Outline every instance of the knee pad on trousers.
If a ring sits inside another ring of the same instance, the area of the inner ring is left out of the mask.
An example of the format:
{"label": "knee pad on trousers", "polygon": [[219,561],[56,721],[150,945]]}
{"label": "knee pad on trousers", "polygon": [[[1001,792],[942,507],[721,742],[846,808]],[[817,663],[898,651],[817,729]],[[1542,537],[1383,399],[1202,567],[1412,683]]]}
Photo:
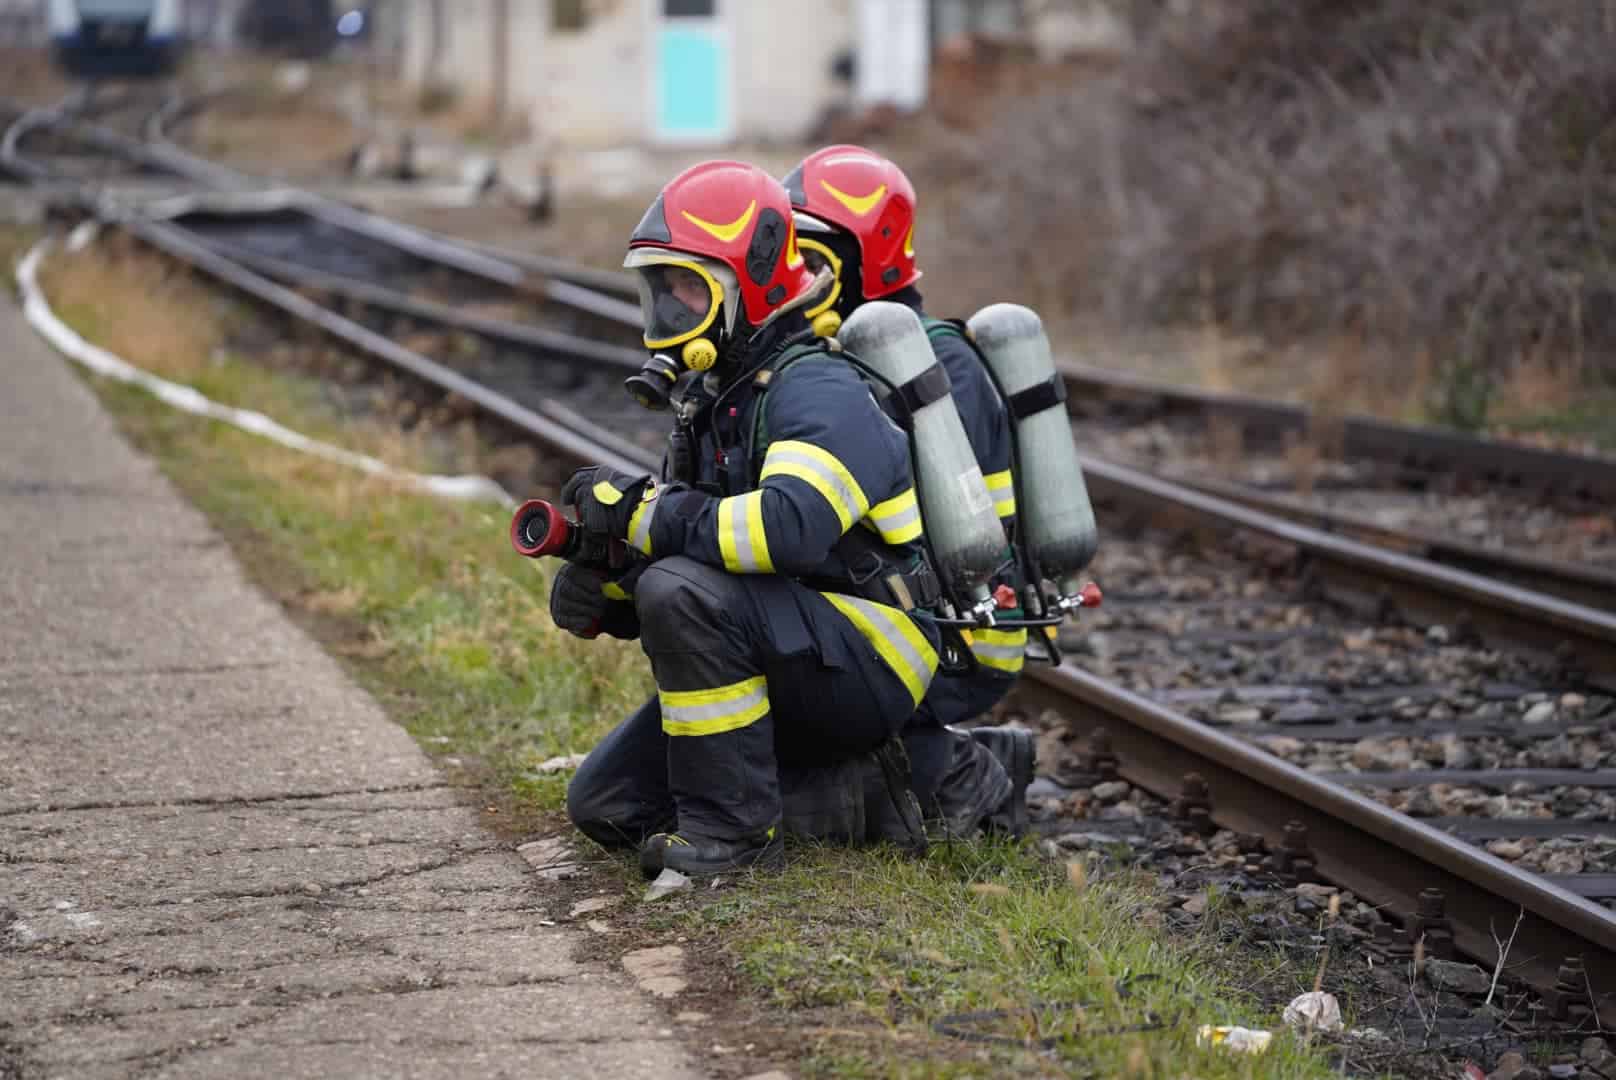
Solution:
{"label": "knee pad on trousers", "polygon": [[598,776],[587,769],[588,759],[568,787],[566,795],[566,812],[573,825],[586,836],[606,848],[636,847],[654,832],[672,830],[675,819],[671,806],[657,806],[636,797],[619,778]]}
{"label": "knee pad on trousers", "polygon": [[644,571],[635,587],[635,604],[641,627],[641,641],[648,651],[664,648],[682,648],[694,631],[713,626],[722,618],[733,584],[723,572],[682,556],[657,561]]}

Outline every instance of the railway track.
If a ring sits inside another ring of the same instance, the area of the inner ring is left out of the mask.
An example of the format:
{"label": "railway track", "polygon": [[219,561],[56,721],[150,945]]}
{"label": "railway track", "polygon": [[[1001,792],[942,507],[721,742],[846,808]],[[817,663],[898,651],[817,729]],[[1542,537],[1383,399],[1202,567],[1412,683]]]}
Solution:
{"label": "railway track", "polygon": [[1319,529],[1609,611],[1616,611],[1616,522],[1609,510],[1616,497],[1616,459],[1591,457],[1358,417],[1325,417],[1303,407],[1238,395],[1188,389],[1098,369],[1072,366],[1063,370],[1069,401],[1082,444],[1110,459],[1135,465],[1214,496]]}
{"label": "railway track", "polygon": [[[1176,804],[1185,828],[1212,824],[1259,838],[1272,871],[1294,879],[1317,875],[1354,891],[1401,921],[1406,936],[1448,927],[1456,949],[1489,965],[1496,960],[1493,936],[1520,921],[1509,972],[1538,990],[1547,1015],[1559,1022],[1616,1018],[1616,886],[1602,841],[1616,832],[1609,792],[1616,791],[1616,755],[1607,744],[1616,714],[1616,619],[1605,613],[1327,533],[1100,459],[1084,464],[1107,534],[1096,569],[1107,588],[1107,606],[1070,641],[1075,656],[1058,670],[1030,663],[1015,706],[1033,717],[1049,709],[1087,743],[1074,756]],[[452,395],[472,404],[511,436],[541,446],[554,476],[583,461],[654,470],[660,424],[629,403],[618,387],[631,350],[539,325],[454,311],[430,271],[404,266],[405,283],[424,281],[425,296],[365,280],[362,265],[314,270],[294,246],[272,250],[197,223],[219,208],[216,193],[179,212],[128,216],[119,223],[136,237],[286,316],[310,323],[384,366],[417,379],[427,395]],[[567,305],[541,283],[580,286],[505,257],[292,199],[295,214],[379,244],[484,284],[502,282],[522,296]],[[435,360],[404,344],[424,327],[462,336],[475,347],[444,350]],[[1553,867],[1488,853],[1576,837]],[[623,327],[592,294],[593,317]],[[239,188],[224,196],[241,204],[258,196]],[[1062,761],[1045,782],[1060,791]],[[1562,739],[1552,756],[1533,747]]]}

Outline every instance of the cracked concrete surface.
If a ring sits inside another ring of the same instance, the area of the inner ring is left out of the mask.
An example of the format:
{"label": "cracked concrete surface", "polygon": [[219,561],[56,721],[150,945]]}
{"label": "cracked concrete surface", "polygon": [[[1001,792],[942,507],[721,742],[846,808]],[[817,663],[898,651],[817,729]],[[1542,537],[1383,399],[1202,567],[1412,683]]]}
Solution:
{"label": "cracked concrete surface", "polygon": [[649,1001],[619,971],[572,959],[583,930],[540,926],[551,887],[477,822],[405,733],[272,603],[247,584],[227,547],[145,459],[131,452],[86,389],[28,332],[14,306],[0,311],[0,669],[0,1077],[694,1077],[700,1075]]}

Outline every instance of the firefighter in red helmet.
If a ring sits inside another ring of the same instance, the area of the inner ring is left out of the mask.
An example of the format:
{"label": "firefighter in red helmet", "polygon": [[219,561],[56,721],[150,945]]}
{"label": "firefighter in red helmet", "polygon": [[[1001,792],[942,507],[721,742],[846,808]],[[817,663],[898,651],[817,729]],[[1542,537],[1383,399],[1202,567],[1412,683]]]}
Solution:
{"label": "firefighter in red helmet", "polygon": [[[833,145],[810,154],[783,180],[795,208],[800,246],[812,269],[829,268],[835,279],[815,305],[844,318],[868,300],[903,303],[922,317],[936,357],[948,374],[956,407],[1007,534],[1014,536],[1015,511],[1009,414],[983,361],[959,323],[928,317],[916,284],[921,278],[914,246],[916,195],[910,180],[894,162],[856,145]],[[986,824],[1019,834],[1025,827],[1025,791],[1036,763],[1031,733],[1008,727],[978,727],[967,733],[951,726],[986,713],[1011,690],[1024,664],[1025,629],[973,631],[971,646],[977,663],[973,675],[940,674],[905,732],[904,741],[913,764],[915,789],[926,810],[955,834]]]}
{"label": "firefighter in red helmet", "polygon": [[[749,165],[719,160],[696,166],[670,181],[635,228],[625,263],[639,284],[649,361],[629,387],[644,405],[677,404],[675,432],[659,479],[594,467],[576,472],[561,493],[587,531],[624,540],[641,555],[636,571],[617,581],[569,564],[552,589],[551,614],[567,630],[638,638],[651,663],[658,693],[591,752],[568,789],[569,813],[579,828],[602,843],[639,844],[642,870],[704,875],[781,862],[781,829],[790,792],[782,790],[782,764],[797,774],[880,775],[876,792],[922,844],[924,838],[898,735],[927,693],[938,663],[939,633],[928,612],[940,593],[914,513],[908,437],[885,417],[862,378],[810,325],[831,275],[814,278],[798,248],[790,201],[779,181]],[[843,821],[834,831],[863,840],[862,821]]]}

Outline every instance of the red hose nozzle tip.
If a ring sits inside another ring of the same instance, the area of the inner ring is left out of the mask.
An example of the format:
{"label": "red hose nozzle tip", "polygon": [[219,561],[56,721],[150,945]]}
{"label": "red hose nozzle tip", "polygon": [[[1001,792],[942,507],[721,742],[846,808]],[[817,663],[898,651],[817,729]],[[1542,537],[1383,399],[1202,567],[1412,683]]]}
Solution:
{"label": "red hose nozzle tip", "polygon": [[513,547],[521,555],[532,558],[555,554],[564,549],[569,533],[569,525],[565,518],[544,500],[530,500],[521,505],[512,518],[510,536]]}
{"label": "red hose nozzle tip", "polygon": [[1083,608],[1097,608],[1101,606],[1103,598],[1100,588],[1094,582],[1088,582],[1080,589],[1079,594]]}

